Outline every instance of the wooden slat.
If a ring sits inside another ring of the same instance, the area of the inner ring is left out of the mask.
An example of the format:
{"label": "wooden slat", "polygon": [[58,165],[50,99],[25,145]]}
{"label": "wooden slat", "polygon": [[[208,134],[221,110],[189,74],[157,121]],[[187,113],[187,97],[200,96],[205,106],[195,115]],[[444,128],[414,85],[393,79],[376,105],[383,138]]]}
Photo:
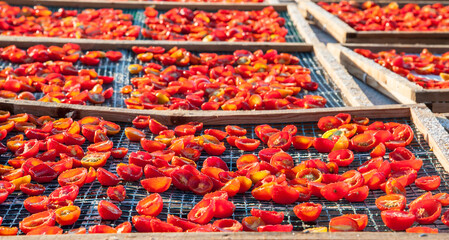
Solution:
{"label": "wooden slat", "polygon": [[342,42],[346,42],[348,38],[355,37],[357,32],[347,24],[342,21],[337,17],[323,9],[313,2],[309,1],[300,1],[299,4],[300,6],[305,8],[312,19],[316,24],[324,30],[330,33],[337,41]]}
{"label": "wooden slat", "polygon": [[221,9],[236,9],[244,11],[249,10],[259,10],[268,6],[273,6],[276,11],[286,11],[286,4],[258,3],[243,3],[239,4],[227,3],[218,3],[210,4],[212,3],[179,2],[162,2],[140,1],[127,1],[125,2],[121,1],[89,0],[68,1],[52,0],[3,0],[8,3],[16,5],[29,5],[27,6],[39,5],[57,7],[75,7],[98,8],[114,8],[133,9],[144,8],[148,6],[152,6],[158,10],[167,10],[178,7],[185,7],[197,10],[215,11]]}
{"label": "wooden slat", "polygon": [[427,108],[420,107],[411,107],[411,118],[417,129],[421,132],[431,148],[432,148],[433,152],[445,170],[449,172],[449,136],[448,132],[444,129],[435,117],[433,113]]}
{"label": "wooden slat", "polygon": [[411,104],[415,102],[415,92],[422,90],[422,87],[416,85],[383,67],[373,61],[362,56],[345,47],[338,44],[328,44],[328,47],[331,52],[349,72],[358,78],[361,79],[369,85],[395,100],[401,103]]}
{"label": "wooden slat", "polygon": [[333,82],[338,86],[346,103],[351,106],[369,106],[373,105],[351,76],[347,72],[337,61],[329,52],[323,45],[315,45],[314,50],[316,56],[318,60],[323,66],[324,68],[332,78]]}
{"label": "wooden slat", "polygon": [[419,54],[425,48],[431,52],[435,54],[442,54],[449,51],[449,45],[439,44],[430,45],[428,44],[383,44],[361,43],[347,43],[342,45],[350,49],[361,48],[366,49],[377,52],[381,51],[385,51],[395,49],[399,52],[411,53],[415,53]]}
{"label": "wooden slat", "polygon": [[[419,5],[432,4],[438,3],[442,3],[449,2],[449,1],[445,0],[440,1],[436,0],[397,0],[393,1],[396,2],[400,5],[411,3],[415,3]],[[386,5],[392,2],[391,0],[375,0],[373,1],[379,4],[384,4]],[[366,2],[368,0],[351,0],[351,2],[362,3]],[[325,0],[323,1],[328,3],[333,2],[339,2],[342,0]],[[312,0],[314,2],[319,2],[324,0]],[[309,1],[311,1],[310,0],[306,0]],[[299,0],[301,1],[303,0]]]}
{"label": "wooden slat", "polygon": [[185,48],[190,51],[204,51],[202,52],[222,50],[233,51],[240,49],[246,49],[252,51],[260,49],[265,50],[276,48],[278,51],[291,52],[307,52],[313,49],[312,45],[307,43],[281,43],[259,42],[199,42],[177,41],[136,40],[111,40],[89,39],[74,39],[60,38],[40,37],[38,38],[32,37],[0,36],[0,46],[7,46],[13,44],[18,47],[25,48],[39,44],[52,45],[61,46],[68,42],[79,44],[83,50],[102,50],[125,49],[129,49],[133,46],[161,46],[167,49],[169,49],[175,46]]}
{"label": "wooden slat", "polygon": [[288,13],[293,23],[301,36],[302,36],[306,43],[315,44],[319,44],[320,42],[308,23],[306,21],[303,17],[298,8],[298,5],[294,4],[288,4],[287,9]]}
{"label": "wooden slat", "polygon": [[449,32],[438,32],[434,31],[420,32],[394,31],[357,31],[355,38],[347,38],[345,42],[352,43],[364,43],[368,42],[375,43],[398,43],[411,44],[415,43],[434,44],[449,44]]}
{"label": "wooden slat", "polygon": [[[149,240],[169,240],[173,239],[192,240],[247,240],[262,239],[293,240],[377,240],[381,239],[396,240],[401,240],[405,239],[410,240],[424,240],[428,239],[437,240],[449,239],[449,233],[430,234],[428,235],[400,232],[356,232],[334,233],[312,233],[306,234],[298,232],[289,233],[275,232],[258,233],[242,232],[238,232],[236,233],[139,233],[117,234],[89,234],[80,236],[82,239],[91,240]],[[7,237],[7,239],[16,240],[55,240],[59,239],[70,240],[78,240],[80,235],[43,235],[39,236],[15,236]]]}
{"label": "wooden slat", "polygon": [[346,112],[351,114],[362,115],[371,118],[382,116],[386,118],[401,117],[406,117],[410,116],[410,106],[406,105],[366,106],[358,107],[325,108],[309,110],[305,109],[295,110],[276,110],[254,111],[197,111],[175,110],[166,111],[146,110],[122,109],[98,106],[88,106],[54,103],[47,103],[35,101],[19,101],[4,99],[0,99],[0,109],[9,111],[13,113],[28,113],[38,115],[48,115],[54,117],[61,117],[70,116],[76,118],[81,118],[87,116],[98,116],[111,121],[129,122],[138,115],[149,115],[164,124],[169,125],[178,125],[193,121],[197,121],[202,122],[207,125],[228,124],[251,124],[274,123],[283,123],[316,121],[321,117],[331,115],[335,115],[341,112]]}

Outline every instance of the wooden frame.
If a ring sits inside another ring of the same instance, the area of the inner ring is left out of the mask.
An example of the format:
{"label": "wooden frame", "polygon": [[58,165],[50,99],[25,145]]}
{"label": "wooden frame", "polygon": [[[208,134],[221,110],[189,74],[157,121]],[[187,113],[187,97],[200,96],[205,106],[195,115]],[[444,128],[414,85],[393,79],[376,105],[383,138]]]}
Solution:
{"label": "wooden frame", "polygon": [[[86,0],[72,1],[50,0],[6,0],[7,3],[17,5],[39,5],[57,7],[64,7],[99,8],[106,7],[111,8],[134,9],[142,9],[148,6],[151,6],[158,10],[168,10],[177,7],[186,7],[197,10],[202,10],[213,11],[221,9],[236,9],[244,11],[251,10],[259,10],[272,5],[276,11],[287,11],[301,38],[303,38],[305,43],[318,43],[319,41],[306,21],[299,12],[296,4],[277,3],[273,2],[232,4],[230,3],[216,3],[212,4],[206,3],[193,3],[171,2],[145,2],[139,1],[113,2],[106,0]],[[259,45],[278,45],[281,43],[262,42],[264,43],[255,43]],[[81,42],[89,42],[88,39],[66,39],[66,41],[70,41],[75,40]],[[230,44],[227,42],[217,42],[214,44],[226,46]],[[17,39],[32,39],[37,37],[14,37]],[[8,37],[0,36],[0,41],[8,41]],[[149,39],[140,41],[144,42],[155,42]],[[42,41],[50,41],[46,38],[38,38]],[[121,42],[123,41],[111,40],[102,40],[107,42],[114,41]],[[198,42],[199,46],[204,43]],[[160,41],[163,42],[171,42],[169,41]],[[132,41],[124,41],[127,42],[134,42]]]}
{"label": "wooden frame", "polygon": [[[328,73],[332,81],[341,92],[344,102],[349,106],[372,106],[371,102],[363,92],[354,80],[329,52],[323,45],[298,44],[278,45],[252,45],[245,43],[234,43],[226,46],[226,51],[233,51],[239,49],[245,49],[253,51],[260,49],[265,51],[272,48],[285,52],[310,52],[314,53],[316,58],[323,68],[324,71]],[[83,50],[96,49],[128,49],[135,45],[141,45],[162,46],[169,49],[175,46],[182,47],[192,51],[219,51],[223,50],[223,46],[218,46],[212,43],[180,42],[169,42],[165,41],[145,42],[140,41],[138,42],[133,41],[129,42],[124,41],[114,42],[103,40],[89,40],[87,41],[72,41],[80,44]],[[12,44],[23,48],[44,43],[39,39],[17,39],[17,41],[11,40],[7,42],[0,41],[0,46],[6,46]],[[67,42],[63,39],[48,39],[52,42],[44,42],[48,45],[62,45]],[[208,111],[203,114],[208,114],[213,115],[220,111]],[[117,108],[117,111],[122,111],[124,108]],[[95,109],[101,107],[93,106]]]}
{"label": "wooden frame", "polygon": [[362,44],[347,44],[343,45],[337,44],[329,44],[328,48],[341,64],[345,66],[348,71],[353,75],[364,81],[364,82],[388,96],[401,103],[409,104],[410,103],[425,103],[431,105],[431,109],[435,112],[449,112],[449,89],[426,89],[391,71],[374,62],[374,61],[354,52],[353,49],[358,48],[368,49],[374,51],[380,51],[394,49],[400,52],[420,53],[423,48],[427,48],[433,53],[443,53],[449,50],[449,45],[384,45]]}
{"label": "wooden frame", "polygon": [[[308,18],[314,21],[320,28],[329,33],[340,43],[397,43],[410,44],[415,43],[438,44],[445,44],[449,43],[449,32],[443,32],[433,31],[425,32],[403,31],[358,31],[349,26],[349,25],[336,16],[330,13],[316,4],[319,0],[298,0],[300,6],[306,9]],[[415,3],[422,5],[430,4],[445,1],[421,1]],[[392,1],[380,0],[376,0],[375,3],[384,4],[390,3]],[[410,1],[399,0],[395,1],[401,4],[410,3]],[[335,0],[323,0],[326,2],[339,2]],[[356,0],[356,2],[365,2],[365,0]]]}
{"label": "wooden frame", "polygon": [[[438,122],[430,110],[422,105],[395,105],[364,107],[349,107],[329,109],[318,109],[312,113],[306,110],[285,112],[281,115],[271,112],[250,112],[244,115],[234,112],[228,112],[215,116],[206,116],[199,113],[191,113],[182,115],[172,114],[165,111],[157,111],[150,113],[153,118],[160,119],[165,124],[179,124],[191,121],[202,121],[206,125],[245,124],[271,123],[316,122],[320,117],[332,115],[342,112],[373,118],[379,117],[386,118],[410,118],[418,130],[424,137],[435,155],[446,171],[449,171],[449,135]],[[168,233],[134,233],[118,235],[85,235],[85,239],[146,239],[150,237],[154,239],[253,239],[307,239],[311,240],[326,239],[380,239],[384,238],[393,239],[402,239],[406,237],[410,239],[423,239],[422,234],[413,234],[386,232],[356,232],[352,233],[315,233],[311,234],[291,233]],[[128,110],[124,112],[119,112],[112,109],[106,109],[94,112],[82,109],[84,107],[67,107],[65,111],[61,111],[46,104],[36,106],[25,101],[20,104],[0,100],[0,109],[10,110],[14,114],[24,112],[33,113],[38,111],[40,115],[50,115],[54,117],[64,117],[68,116],[78,118],[90,115],[102,116],[105,120],[116,121],[128,121],[142,112],[136,110]],[[11,239],[42,239],[42,236],[16,236]],[[449,233],[432,235],[432,239],[449,239]],[[63,239],[70,240],[76,236],[64,235]],[[51,240],[58,236],[45,236],[45,240]]]}

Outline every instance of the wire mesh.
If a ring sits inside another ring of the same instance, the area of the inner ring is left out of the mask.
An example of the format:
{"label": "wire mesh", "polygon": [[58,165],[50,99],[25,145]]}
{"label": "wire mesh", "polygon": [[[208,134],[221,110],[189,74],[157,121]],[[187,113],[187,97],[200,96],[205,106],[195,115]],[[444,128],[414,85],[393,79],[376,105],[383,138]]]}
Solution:
{"label": "wire mesh", "polygon": [[[114,91],[112,98],[106,100],[102,105],[111,107],[126,108],[124,101],[128,96],[120,93],[120,89],[125,86],[131,84],[131,78],[138,76],[130,74],[127,67],[132,64],[143,64],[131,50],[122,50],[119,51],[124,55],[119,62],[112,62],[105,58],[101,58],[99,66],[86,66],[79,61],[74,65],[79,69],[95,69],[99,75],[112,76],[114,77],[114,81],[110,84],[105,84],[104,89],[111,87],[113,87]],[[300,61],[299,65],[309,68],[311,72],[311,79],[319,84],[319,87],[317,91],[309,92],[302,90],[298,95],[298,97],[302,97],[307,94],[319,95],[325,97],[328,101],[325,107],[338,107],[345,106],[341,95],[341,91],[335,86],[330,77],[323,69],[313,53],[309,52],[304,52],[300,53],[292,53],[301,60]],[[7,67],[18,67],[18,65],[4,60],[0,60],[0,69],[3,69]],[[44,95],[41,93],[35,93],[36,100],[40,98]],[[217,52],[220,54],[232,54],[232,52]],[[200,54],[197,52],[192,52],[195,54]],[[157,63],[161,62],[153,61]],[[189,67],[185,67],[186,70]]]}
{"label": "wire mesh", "polygon": [[[310,201],[322,204],[323,210],[316,222],[309,223],[303,222],[296,217],[292,210],[294,205],[281,205],[271,202],[255,200],[249,191],[244,194],[238,194],[231,199],[236,208],[232,218],[240,221],[245,217],[250,215],[250,210],[254,208],[279,211],[285,214],[284,224],[292,224],[296,232],[312,227],[327,226],[331,218],[345,214],[368,214],[369,221],[365,231],[386,231],[390,230],[382,223],[380,213],[375,204],[375,198],[385,194],[380,190],[370,191],[368,198],[363,203],[350,203],[344,199],[337,202],[330,202],[313,196]],[[112,201],[120,207],[123,212],[122,216],[117,221],[102,221],[97,211],[98,202],[107,198],[106,189],[96,181],[82,187],[78,196],[74,203],[81,208],[81,215],[79,219],[74,225],[61,227],[65,230],[81,227],[88,227],[99,224],[104,224],[116,226],[126,221],[131,221],[132,216],[138,215],[135,209],[138,202],[149,194],[141,187],[139,182],[122,182],[126,189],[127,197],[125,201],[121,202]],[[441,186],[432,193],[449,192],[448,175],[432,152],[423,135],[419,133],[413,123],[407,118],[396,118],[394,119],[377,119],[385,122],[394,121],[410,125],[415,132],[415,136],[412,142],[407,148],[413,152],[416,157],[423,160],[423,167],[418,173],[418,177],[436,175],[441,176]],[[191,208],[203,198],[190,192],[181,191],[172,186],[169,190],[161,194],[164,204],[162,212],[158,217],[164,221],[169,214],[181,217],[186,217]],[[20,220],[30,215],[23,206],[23,201],[28,197],[24,194],[16,191],[0,206],[0,215],[4,218],[2,226],[17,226]],[[127,147],[131,152],[142,150],[139,143],[131,142],[125,137],[123,129],[131,124],[121,123],[122,131],[110,139],[114,142],[114,147]],[[310,159],[317,158],[326,159],[326,155],[318,153],[315,149],[297,151],[292,148],[287,152],[295,159],[295,164]],[[236,160],[243,154],[248,154],[231,146],[224,141],[227,149],[221,157],[227,164],[231,171],[236,169]],[[296,123],[299,135],[314,136],[319,136],[322,132],[316,127],[316,123]],[[369,154],[356,153],[354,162],[350,166],[341,168],[339,173],[356,168],[369,158]],[[413,185],[406,187],[408,203],[426,192]],[[109,159],[104,168],[114,173],[118,163],[123,162],[127,163],[127,156],[123,159]],[[434,224],[428,226],[437,228],[442,232],[449,232],[449,228],[438,219]],[[52,183],[44,184],[47,188],[43,195],[49,195],[58,185],[55,179]],[[248,137],[255,138],[254,129],[256,125],[240,125],[248,130]],[[4,153],[0,158],[0,164],[6,164],[7,160],[13,156]],[[203,162],[208,156],[204,154],[197,163],[201,167]],[[205,126],[205,128],[214,128],[224,130],[224,125],[218,126]],[[285,124],[271,124],[281,130]],[[154,137],[149,131],[145,130],[147,138]],[[254,154],[266,147],[261,144]]]}

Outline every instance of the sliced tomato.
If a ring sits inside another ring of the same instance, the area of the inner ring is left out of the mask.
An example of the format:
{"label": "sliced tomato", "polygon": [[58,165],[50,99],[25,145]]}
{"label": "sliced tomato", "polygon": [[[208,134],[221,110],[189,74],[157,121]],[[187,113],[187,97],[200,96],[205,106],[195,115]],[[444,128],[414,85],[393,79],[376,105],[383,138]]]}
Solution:
{"label": "sliced tomato", "polygon": [[115,200],[121,202],[122,200],[123,202],[126,197],[126,190],[124,186],[122,185],[118,185],[113,187],[108,187],[107,192],[108,197],[112,200]]}
{"label": "sliced tomato", "polygon": [[97,178],[101,185],[106,186],[113,186],[117,185],[120,181],[120,179],[114,174],[100,167],[97,171]]}
{"label": "sliced tomato", "polygon": [[143,199],[139,201],[136,207],[137,212],[142,215],[156,217],[154,216],[158,216],[161,212],[163,207],[163,201],[161,196],[157,193],[153,193]]}
{"label": "sliced tomato", "polygon": [[79,207],[77,206],[72,206],[74,205],[70,206],[67,206],[59,208],[55,211],[56,221],[59,224],[63,226],[68,225],[73,225],[78,219],[81,213],[81,211]]}
{"label": "sliced tomato", "polygon": [[417,178],[415,181],[415,185],[420,188],[426,191],[432,191],[438,189],[439,185],[440,187],[441,180],[439,176],[435,175],[436,176],[429,176]]}
{"label": "sliced tomato", "polygon": [[293,210],[296,216],[303,221],[307,222],[311,222],[316,220],[319,217],[322,210],[322,206],[321,204],[317,204],[310,202],[304,202],[294,207]]}
{"label": "sliced tomato", "polygon": [[188,220],[200,224],[206,224],[210,222],[210,221],[214,216],[215,199],[204,199],[197,203],[188,214]]}
{"label": "sliced tomato", "polygon": [[418,202],[410,208],[410,213],[414,214],[416,217],[416,221],[421,224],[431,224],[434,222],[440,217],[442,209],[441,203],[434,199],[425,199],[423,200]]}
{"label": "sliced tomato", "polygon": [[22,232],[27,233],[33,230],[43,226],[54,226],[55,224],[55,215],[54,211],[44,211],[42,212],[36,213],[31,215],[31,216],[25,218],[19,223],[19,227]]}
{"label": "sliced tomato", "polygon": [[154,192],[159,193],[167,191],[171,184],[172,180],[172,178],[170,177],[152,177],[154,178],[149,178],[145,179],[140,182],[143,187],[149,192]]}
{"label": "sliced tomato", "polygon": [[353,219],[347,216],[343,215],[344,216],[335,217],[330,220],[329,225],[329,231],[332,232],[340,232],[357,231],[359,227],[356,221]]}
{"label": "sliced tomato", "polygon": [[395,231],[401,231],[405,230],[410,227],[414,223],[416,218],[414,214],[405,211],[393,210],[386,210],[381,212],[381,217],[385,225],[391,229]]}
{"label": "sliced tomato", "polygon": [[98,204],[98,212],[100,216],[103,220],[115,220],[119,219],[122,214],[122,212],[120,208],[114,204],[110,202],[105,200],[101,200]]}
{"label": "sliced tomato", "polygon": [[335,183],[331,183],[324,186],[320,191],[321,195],[329,201],[338,201],[343,198],[346,197],[349,192],[349,186],[347,183],[343,182],[337,182]]}

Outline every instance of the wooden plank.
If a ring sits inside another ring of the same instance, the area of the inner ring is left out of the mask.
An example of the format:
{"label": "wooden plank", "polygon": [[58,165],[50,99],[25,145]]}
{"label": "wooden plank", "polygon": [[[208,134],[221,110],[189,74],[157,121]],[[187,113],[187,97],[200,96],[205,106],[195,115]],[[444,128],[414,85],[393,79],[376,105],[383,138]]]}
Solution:
{"label": "wooden plank", "polygon": [[[396,0],[393,2],[397,2],[399,5],[411,3],[415,3],[421,5],[429,4],[442,3],[449,2],[446,0],[439,1],[437,0]],[[388,4],[392,2],[391,0],[374,0],[375,3],[382,4]],[[351,0],[351,2],[359,3],[363,3],[367,1],[368,0]],[[324,1],[329,3],[334,2],[340,2],[340,0],[325,0]],[[319,2],[324,0],[322,0],[311,0],[312,1],[315,2]]]}
{"label": "wooden plank", "polygon": [[154,7],[158,10],[167,10],[178,7],[185,7],[190,8],[193,10],[200,10],[213,11],[221,9],[236,9],[244,11],[249,10],[259,10],[272,5],[276,11],[285,11],[287,8],[286,4],[266,3],[243,3],[239,4],[229,3],[213,3],[181,2],[163,2],[141,1],[118,1],[96,0],[61,1],[59,0],[5,0],[6,3],[17,5],[29,5],[27,6],[39,5],[57,7],[75,7],[98,8],[105,8],[103,7],[112,8],[135,9],[144,8],[148,6]]}
{"label": "wooden plank", "polygon": [[319,40],[304,18],[302,16],[299,9],[298,10],[298,5],[294,4],[288,4],[287,9],[288,13],[293,23],[301,36],[302,36],[306,43],[317,44],[321,43],[320,42]]}
{"label": "wooden plank", "polygon": [[437,113],[449,113],[449,102],[434,102],[436,103],[432,103],[430,109],[431,107],[432,112]]}
{"label": "wooden plank", "polygon": [[[82,235],[82,239],[91,240],[145,240],[149,239],[154,240],[167,240],[172,239],[195,240],[243,240],[266,239],[289,240],[374,240],[384,239],[395,240],[400,240],[404,239],[413,240],[424,240],[428,239],[437,240],[449,239],[449,233],[429,234],[420,234],[400,232],[351,232],[329,233],[312,233],[306,234],[298,232],[285,233],[279,232],[251,233],[252,232],[220,233],[213,232],[215,233],[138,233],[116,234],[92,234]],[[65,235],[25,236],[8,236],[7,239],[16,240],[55,240],[59,239],[70,240],[77,240],[81,237],[78,235],[69,235]]]}
{"label": "wooden plank", "polygon": [[398,43],[398,42],[406,44],[418,43],[431,44],[449,44],[449,32],[438,32],[434,31],[422,32],[393,31],[392,31],[357,31],[355,38],[347,38],[345,42],[352,43],[363,43],[367,42],[376,43]]}
{"label": "wooden plank", "polygon": [[309,1],[300,1],[299,4],[302,7],[306,8],[308,13],[312,20],[321,28],[325,31],[329,32],[337,41],[342,42],[346,42],[348,38],[356,37],[356,31],[347,24],[341,20],[336,16],[328,12],[313,2]]}
{"label": "wooden plank", "polygon": [[193,121],[198,121],[202,122],[206,125],[229,124],[247,124],[280,123],[305,122],[316,121],[321,117],[331,115],[335,115],[342,112],[374,118],[381,116],[386,118],[401,117],[410,117],[410,105],[395,105],[373,106],[350,107],[332,108],[288,110],[241,111],[200,111],[172,110],[168,111],[146,110],[122,109],[98,106],[88,106],[54,103],[47,103],[35,101],[18,101],[6,99],[0,99],[0,109],[9,111],[15,114],[24,112],[37,115],[48,115],[54,117],[64,117],[68,115],[75,118],[81,118],[87,116],[98,116],[111,121],[129,122],[138,115],[149,115],[164,124],[169,125],[178,125]]}
{"label": "wooden plank", "polygon": [[351,76],[347,72],[337,61],[329,52],[324,46],[319,45],[315,45],[314,50],[316,56],[318,60],[323,66],[327,73],[331,75],[333,81],[338,87],[341,91],[344,99],[347,104],[351,106],[369,106],[373,105]]}
{"label": "wooden plank", "polygon": [[437,44],[432,45],[426,44],[382,44],[362,43],[346,43],[342,45],[350,49],[361,48],[366,49],[377,52],[381,51],[385,51],[395,49],[400,52],[413,53],[420,53],[425,48],[431,52],[435,54],[442,54],[449,51],[449,45]]}
{"label": "wooden plank", "polygon": [[445,170],[449,172],[449,133],[443,128],[434,115],[428,108],[424,108],[420,106],[411,107],[411,118],[417,129],[421,132],[431,148],[432,148],[433,152]]}
{"label": "wooden plank", "polygon": [[102,50],[125,49],[129,49],[133,46],[161,46],[167,49],[169,49],[175,46],[185,48],[190,51],[201,51],[205,52],[210,51],[217,51],[217,49],[230,51],[234,51],[240,49],[246,49],[252,51],[260,49],[265,50],[276,48],[278,51],[291,52],[306,52],[312,50],[312,45],[307,43],[281,43],[259,42],[199,42],[177,41],[136,40],[111,40],[89,39],[75,39],[61,38],[39,37],[4,36],[0,36],[0,46],[6,46],[14,44],[18,47],[25,48],[39,44],[52,45],[61,46],[68,42],[79,44],[83,50]]}
{"label": "wooden plank", "polygon": [[328,44],[328,47],[333,55],[343,64],[350,73],[363,80],[369,85],[385,94],[386,95],[401,103],[411,104],[415,102],[415,92],[423,89],[421,87],[394,73],[376,63],[370,59],[368,59],[354,52],[353,51],[338,44]]}

